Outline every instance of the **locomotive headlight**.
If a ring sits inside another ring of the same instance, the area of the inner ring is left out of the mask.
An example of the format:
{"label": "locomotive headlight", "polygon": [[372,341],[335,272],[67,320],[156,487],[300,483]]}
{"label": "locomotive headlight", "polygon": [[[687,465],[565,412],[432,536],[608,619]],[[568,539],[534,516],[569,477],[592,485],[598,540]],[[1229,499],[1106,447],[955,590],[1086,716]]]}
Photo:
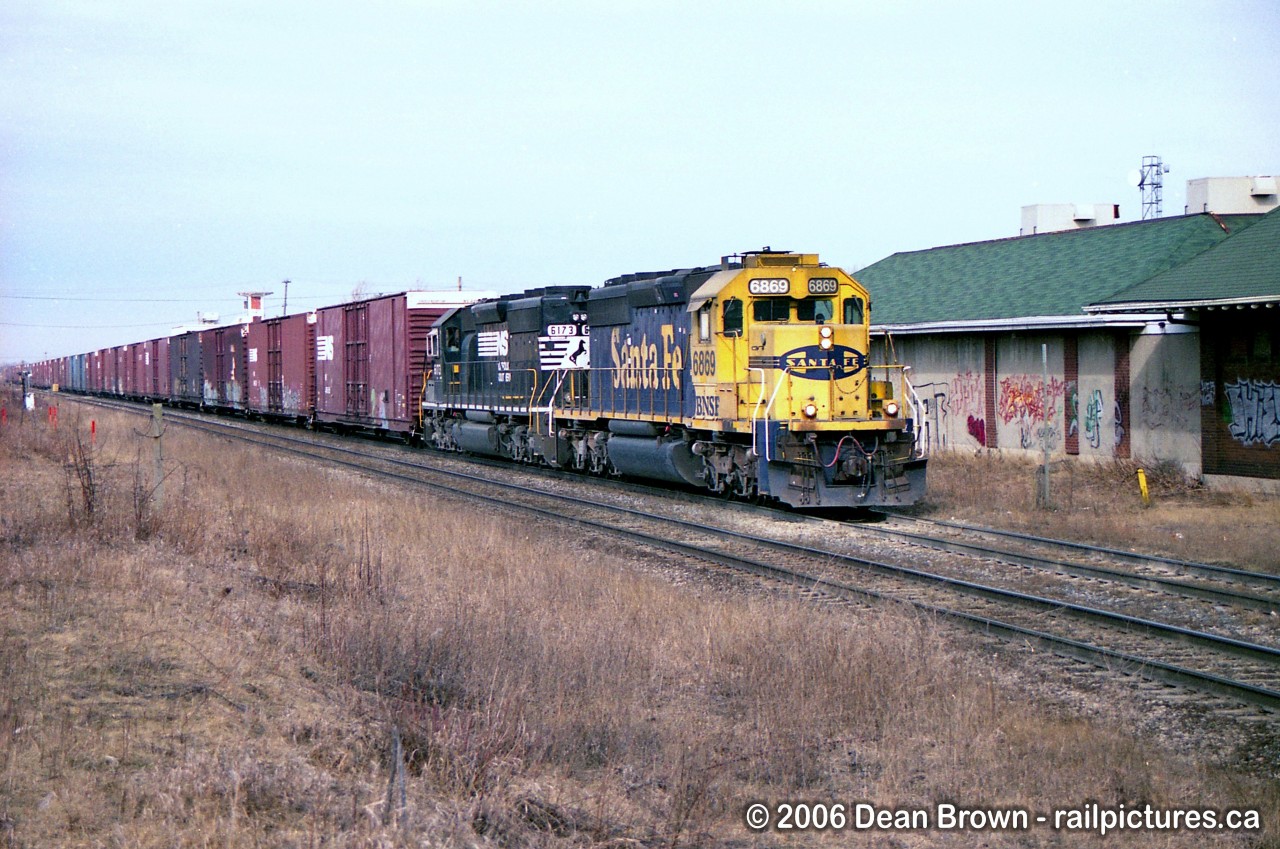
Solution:
{"label": "locomotive headlight", "polygon": [[899,406],[897,402],[893,400],[888,400],[884,406],[884,411],[887,417],[892,418],[897,418],[899,411]]}
{"label": "locomotive headlight", "polygon": [[812,419],[816,417],[818,412],[818,409],[814,403],[809,403],[804,406],[802,411],[804,416],[807,418]]}
{"label": "locomotive headlight", "polygon": [[829,326],[825,325],[820,328],[819,334],[823,338],[828,339],[832,338],[833,334],[833,329]]}
{"label": "locomotive headlight", "polygon": [[820,335],[819,346],[822,350],[830,350],[833,346],[833,329],[829,326],[822,326],[819,332]]}

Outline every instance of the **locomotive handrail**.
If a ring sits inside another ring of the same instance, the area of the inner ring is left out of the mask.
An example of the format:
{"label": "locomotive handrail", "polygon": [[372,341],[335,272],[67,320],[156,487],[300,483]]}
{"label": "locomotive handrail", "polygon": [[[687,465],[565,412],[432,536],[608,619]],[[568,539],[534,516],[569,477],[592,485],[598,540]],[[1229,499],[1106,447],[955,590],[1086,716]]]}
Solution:
{"label": "locomotive handrail", "polygon": [[[566,369],[558,369],[554,372],[558,378],[547,402],[546,412],[547,418],[547,435],[550,436],[554,435],[554,428],[555,406],[556,397],[569,374],[570,370]],[[531,397],[530,408],[530,415],[534,414],[533,402]]]}
{"label": "locomotive handrail", "polygon": [[[790,374],[793,369],[789,366],[784,369],[782,375],[775,386],[764,414],[764,418],[767,424],[769,416],[778,393],[784,381],[782,377],[788,378],[786,382],[790,385]],[[771,453],[769,449],[770,443],[766,432],[765,446],[766,448],[765,462],[772,462]]]}
{"label": "locomotive handrail", "polygon": [[[918,434],[921,421],[921,417],[922,403],[907,373],[911,367],[904,365],[902,374],[903,380],[910,397],[911,413],[911,419]],[[924,449],[920,447],[921,443],[919,439],[915,439],[917,456],[924,456]]]}
{"label": "locomotive handrail", "polygon": [[[766,383],[767,377],[763,368],[751,368],[748,370],[759,372],[761,380],[760,393],[753,411],[751,431],[752,437],[752,451],[755,456],[759,456],[756,452],[756,444],[757,422],[759,418],[760,405],[764,402],[764,397],[766,393]],[[768,435],[766,430],[765,440],[766,446],[766,455],[768,452]]]}

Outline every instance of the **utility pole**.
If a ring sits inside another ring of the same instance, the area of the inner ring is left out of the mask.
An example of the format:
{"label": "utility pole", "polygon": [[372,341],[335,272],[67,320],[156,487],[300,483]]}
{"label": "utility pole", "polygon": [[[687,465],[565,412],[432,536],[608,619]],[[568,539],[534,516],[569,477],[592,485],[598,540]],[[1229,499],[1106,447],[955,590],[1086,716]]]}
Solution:
{"label": "utility pole", "polygon": [[158,511],[163,508],[163,484],[164,480],[162,438],[163,433],[162,416],[163,404],[154,402],[150,436],[154,439],[153,458],[154,465],[153,472],[153,489],[152,498],[153,508]]}
{"label": "utility pole", "polygon": [[1043,461],[1043,476],[1041,484],[1041,504],[1044,509],[1048,510],[1050,506],[1050,424],[1048,414],[1050,407],[1050,393],[1048,364],[1047,343],[1042,343],[1043,394],[1043,408],[1045,412],[1044,417],[1042,435]]}

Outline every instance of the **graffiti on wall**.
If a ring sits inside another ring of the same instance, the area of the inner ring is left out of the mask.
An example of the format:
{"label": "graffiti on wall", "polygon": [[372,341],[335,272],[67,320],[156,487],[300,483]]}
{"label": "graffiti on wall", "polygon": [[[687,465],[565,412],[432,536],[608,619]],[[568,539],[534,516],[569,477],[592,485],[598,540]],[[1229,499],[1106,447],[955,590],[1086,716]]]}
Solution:
{"label": "graffiti on wall", "polygon": [[1011,375],[1001,379],[997,403],[997,412],[1004,422],[1018,427],[1021,447],[1026,448],[1040,447],[1047,443],[1051,449],[1056,447],[1063,435],[1055,421],[1058,415],[1058,397],[1065,397],[1067,387],[1064,382],[1055,377],[1050,378],[1047,387],[1043,378],[1038,375]]}
{"label": "graffiti on wall", "polygon": [[1143,387],[1139,413],[1143,425],[1150,429],[1169,428],[1184,430],[1190,427],[1199,415],[1197,407],[1203,403],[1203,386],[1201,387],[1201,398],[1197,398],[1193,389],[1179,389],[1168,387]]}
{"label": "graffiti on wall", "polygon": [[983,381],[981,375],[975,375],[971,370],[964,373],[957,373],[952,383],[951,396],[952,410],[956,416],[981,416],[983,404]]}
{"label": "graffiti on wall", "polygon": [[1036,375],[1011,375],[1001,379],[997,407],[998,413],[1006,424],[1019,420],[1045,421],[1057,417],[1057,399],[1065,393],[1065,384],[1054,376],[1050,378],[1047,390],[1043,378]]}
{"label": "graffiti on wall", "polygon": [[952,427],[960,428],[959,422],[965,422],[968,434],[981,446],[986,447],[985,422],[983,418],[983,378],[970,370],[956,375],[953,381],[922,384],[915,386],[917,394],[921,399],[923,410],[920,437],[926,450],[945,449],[951,440],[958,435],[951,432]]}
{"label": "graffiti on wall", "polygon": [[1090,445],[1094,449],[1100,448],[1101,440],[1103,398],[1101,390],[1095,389],[1089,399],[1086,409],[1084,431]]}
{"label": "graffiti on wall", "polygon": [[979,445],[985,447],[987,444],[984,419],[969,415],[967,419],[967,425],[969,434],[977,441]]}
{"label": "graffiti on wall", "polygon": [[949,388],[946,383],[929,383],[915,387],[917,395],[921,398],[923,412],[920,437],[926,451],[945,448],[947,443],[947,421],[950,413]]}
{"label": "graffiti on wall", "polygon": [[1216,381],[1208,380],[1210,381],[1201,381],[1200,386],[1200,405],[1203,407],[1211,407],[1215,405],[1216,391]]}
{"label": "graffiti on wall", "polygon": [[1079,434],[1079,387],[1077,381],[1069,381],[1066,385],[1065,411],[1067,420],[1066,427],[1066,434],[1068,438]]}
{"label": "graffiti on wall", "polygon": [[1025,421],[1019,423],[1020,446],[1024,449],[1041,449],[1047,446],[1050,450],[1056,450],[1061,439],[1061,434],[1059,429],[1055,424],[1047,422],[1035,423]]}
{"label": "graffiti on wall", "polygon": [[1229,431],[1232,437],[1246,446],[1259,444],[1269,447],[1280,440],[1280,385],[1273,381],[1239,380],[1224,385],[1224,393],[1230,409]]}

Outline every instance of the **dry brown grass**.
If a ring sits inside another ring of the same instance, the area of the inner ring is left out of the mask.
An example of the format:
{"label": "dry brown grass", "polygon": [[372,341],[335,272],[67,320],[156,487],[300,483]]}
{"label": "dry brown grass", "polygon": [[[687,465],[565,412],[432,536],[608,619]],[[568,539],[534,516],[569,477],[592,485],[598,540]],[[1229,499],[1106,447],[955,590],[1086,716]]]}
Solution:
{"label": "dry brown grass", "polygon": [[[673,846],[809,843],[746,832],[741,815],[749,799],[870,800],[880,805],[1021,804],[1038,810],[1082,802],[1255,806],[1275,829],[1280,805],[1274,785],[1198,766],[1100,721],[1056,718],[999,682],[985,660],[966,653],[933,623],[895,611],[829,611],[787,596],[743,595],[697,585],[681,588],[592,549],[591,542],[365,480],[170,432],[165,450],[172,463],[163,513],[139,513],[135,420],[98,414],[102,443],[91,458],[103,488],[90,518],[80,503],[74,441],[40,428],[0,431],[0,846]],[[1048,830],[1026,834],[863,834],[866,845],[1060,845]],[[1194,834],[1107,837],[1106,845],[1203,845]],[[401,773],[390,768],[395,736],[402,740]],[[1242,835],[1222,835],[1216,846],[1250,845]]]}
{"label": "dry brown grass", "polygon": [[1031,461],[988,454],[943,453],[930,458],[928,499],[914,509],[916,515],[959,520],[1193,560],[1280,572],[1280,498],[1239,491],[1217,491],[1200,487],[1169,465],[1146,468],[1151,505],[1143,505],[1137,479],[1138,463],[1128,461],[1052,465],[1050,510],[1036,507],[1036,464]]}

